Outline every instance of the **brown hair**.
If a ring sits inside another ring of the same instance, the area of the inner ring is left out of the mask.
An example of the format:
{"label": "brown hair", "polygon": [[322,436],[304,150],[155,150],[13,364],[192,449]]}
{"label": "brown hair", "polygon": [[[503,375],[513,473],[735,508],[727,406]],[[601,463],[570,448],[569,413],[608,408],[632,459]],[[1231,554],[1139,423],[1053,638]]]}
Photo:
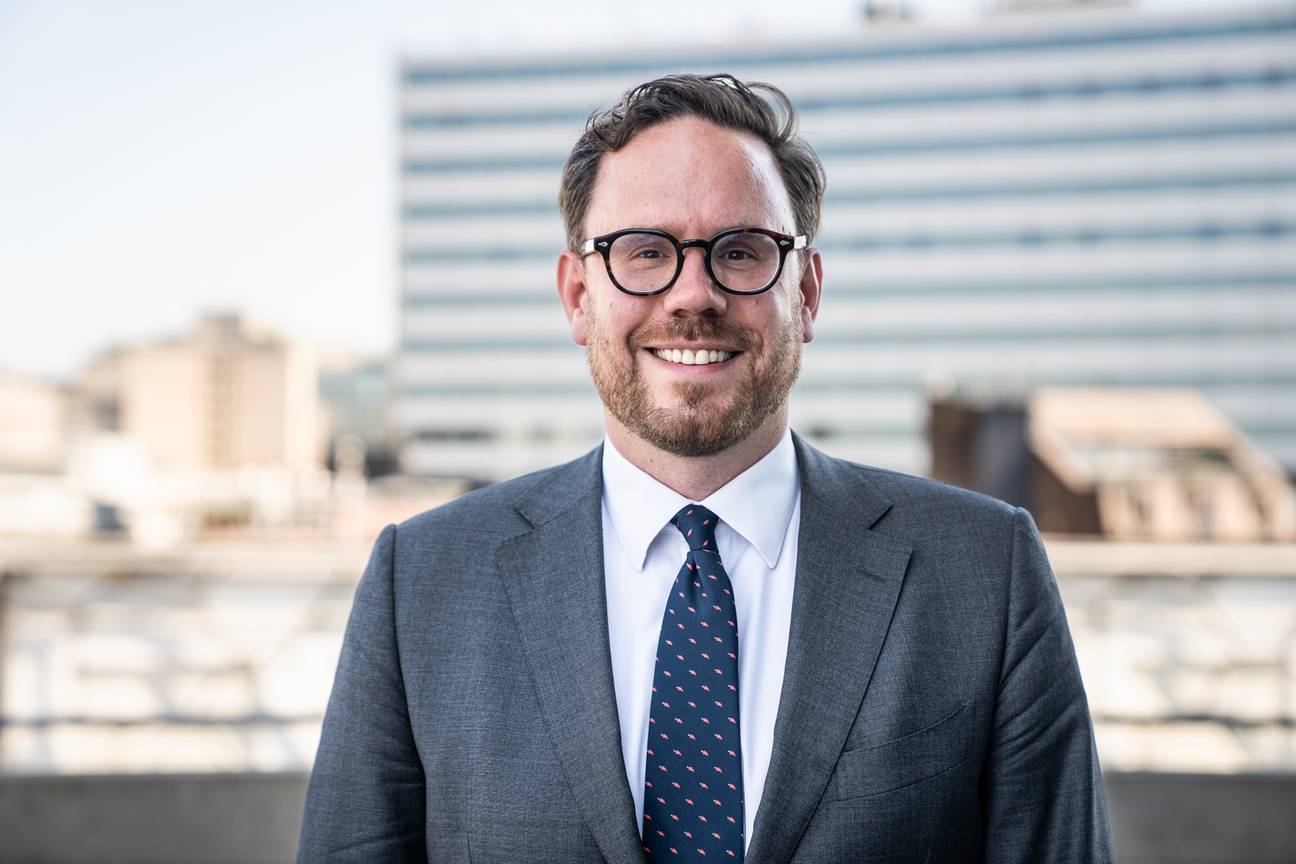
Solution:
{"label": "brown hair", "polygon": [[564,167],[558,200],[570,249],[577,250],[583,239],[584,221],[603,154],[621,149],[643,130],[680,117],[692,116],[728,129],[750,133],[770,146],[791,201],[797,231],[812,241],[818,228],[826,179],[822,164],[812,148],[798,136],[796,112],[787,96],[776,86],[760,82],[743,82],[728,73],[705,76],[678,74],[660,78],[632,88],[612,108],[591,114]]}

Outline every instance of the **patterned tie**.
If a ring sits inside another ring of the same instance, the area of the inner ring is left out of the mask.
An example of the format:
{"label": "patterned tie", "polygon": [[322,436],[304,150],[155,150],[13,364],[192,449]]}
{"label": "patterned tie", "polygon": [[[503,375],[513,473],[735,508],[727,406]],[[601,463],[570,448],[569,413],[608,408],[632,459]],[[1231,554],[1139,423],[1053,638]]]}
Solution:
{"label": "patterned tie", "polygon": [[650,862],[685,861],[743,861],[744,810],[739,726],[737,617],[731,583],[721,563],[716,544],[717,517],[704,507],[692,503],[679,511],[672,521],[688,542],[689,551],[671,589],[658,643],[648,735],[642,844]]}

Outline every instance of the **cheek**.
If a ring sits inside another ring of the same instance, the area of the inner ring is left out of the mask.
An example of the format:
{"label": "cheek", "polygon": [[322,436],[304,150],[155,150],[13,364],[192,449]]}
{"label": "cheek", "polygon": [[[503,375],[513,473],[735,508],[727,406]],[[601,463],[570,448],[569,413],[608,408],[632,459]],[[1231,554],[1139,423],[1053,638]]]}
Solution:
{"label": "cheek", "polygon": [[617,341],[624,341],[645,321],[634,307],[621,302],[616,298],[603,298],[598,301],[597,315],[601,334],[605,337]]}
{"label": "cheek", "polygon": [[780,298],[776,315],[776,320],[783,322],[788,326],[794,327],[800,332],[802,321],[802,311],[804,307],[804,299],[797,284],[793,283],[788,288],[787,292]]}
{"label": "cheek", "polygon": [[796,304],[788,295],[781,292],[775,293],[777,289],[773,289],[765,295],[761,295],[762,302],[758,308],[753,308],[750,315],[741,320],[741,326],[761,334],[767,343],[788,327],[788,321],[799,321],[799,311]]}

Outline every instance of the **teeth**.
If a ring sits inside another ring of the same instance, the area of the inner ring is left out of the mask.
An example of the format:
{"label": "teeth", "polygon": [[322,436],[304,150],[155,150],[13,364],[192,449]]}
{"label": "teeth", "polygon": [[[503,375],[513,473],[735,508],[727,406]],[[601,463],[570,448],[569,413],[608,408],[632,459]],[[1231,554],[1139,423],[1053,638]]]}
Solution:
{"label": "teeth", "polygon": [[722,362],[734,355],[730,352],[702,349],[697,350],[689,349],[653,349],[653,353],[661,359],[684,365],[706,365],[712,363]]}

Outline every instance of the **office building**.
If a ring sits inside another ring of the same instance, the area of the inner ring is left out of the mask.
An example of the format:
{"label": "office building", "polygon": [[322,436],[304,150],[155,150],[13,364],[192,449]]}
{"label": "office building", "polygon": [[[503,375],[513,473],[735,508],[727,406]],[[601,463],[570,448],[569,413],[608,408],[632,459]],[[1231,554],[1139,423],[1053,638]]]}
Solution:
{"label": "office building", "polygon": [[991,16],[959,27],[868,25],[814,39],[757,39],[656,50],[620,46],[528,56],[408,57],[400,65],[401,328],[395,397],[405,468],[417,474],[493,480],[579,454],[600,439],[601,413],[579,348],[571,343],[554,288],[555,259],[564,242],[556,201],[561,166],[588,113],[637,83],[667,72],[723,72],[779,84],[801,109],[801,132],[824,157],[829,183],[818,244],[825,256],[825,290],[817,330],[791,403],[793,426],[837,455],[911,472],[929,470],[925,433],[929,392],[1027,392],[1045,385],[1190,388],[1203,394],[1263,450],[1291,472],[1296,460],[1296,4],[1285,3],[1187,14],[1107,8]]}

